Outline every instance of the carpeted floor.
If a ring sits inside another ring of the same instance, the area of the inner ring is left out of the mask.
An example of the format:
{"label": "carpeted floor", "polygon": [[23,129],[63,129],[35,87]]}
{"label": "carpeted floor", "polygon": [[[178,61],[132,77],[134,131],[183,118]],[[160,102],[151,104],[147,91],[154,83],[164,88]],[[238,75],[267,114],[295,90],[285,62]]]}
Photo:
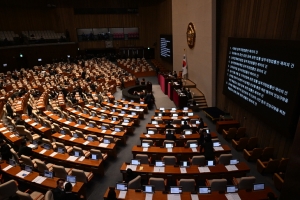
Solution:
{"label": "carpeted floor", "polygon": [[[115,186],[116,182],[122,180],[122,175],[120,172],[120,168],[123,162],[129,162],[132,158],[132,154],[131,152],[132,146],[136,145],[140,143],[139,135],[146,130],[146,124],[150,121],[150,117],[154,114],[154,110],[150,110],[148,114],[145,115],[145,119],[140,120],[140,126],[136,127],[133,135],[128,136],[127,143],[126,145],[118,147],[118,155],[116,159],[108,159],[105,163],[104,167],[105,169],[105,173],[104,177],[94,177],[92,181],[88,184],[86,188],[88,196],[88,200],[97,200],[102,199],[105,192],[109,186]],[[166,99],[167,96],[163,94],[157,82],[157,77],[146,77],[145,80],[147,81],[151,81],[153,85],[154,96],[155,96],[157,103],[157,107],[162,107],[169,108],[174,107],[174,103],[168,99]],[[272,188],[276,195],[279,195],[279,193],[274,187],[271,176],[263,176],[257,172],[256,167],[256,163],[247,163],[251,170],[249,174],[256,177],[256,182],[264,182],[268,186]],[[207,118],[206,118],[204,113],[201,111],[194,114],[198,115],[203,118],[204,122],[206,122],[211,131],[216,131],[216,126]],[[248,162],[244,160],[242,152],[238,152],[232,148],[232,153],[234,158],[238,158],[243,162]],[[222,144],[227,144],[231,147],[231,143],[225,140],[219,134],[219,139]],[[115,94],[116,99],[121,99],[121,90],[118,90]]]}

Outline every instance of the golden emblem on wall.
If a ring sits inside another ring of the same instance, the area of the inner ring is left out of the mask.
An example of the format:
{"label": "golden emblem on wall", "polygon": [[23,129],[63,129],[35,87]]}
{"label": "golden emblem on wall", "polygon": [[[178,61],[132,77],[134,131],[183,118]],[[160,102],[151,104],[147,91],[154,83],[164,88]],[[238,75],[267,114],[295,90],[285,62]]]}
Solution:
{"label": "golden emblem on wall", "polygon": [[192,22],[191,22],[188,24],[186,36],[187,38],[187,43],[189,47],[189,48],[193,48],[195,44],[195,39],[196,35],[195,28]]}

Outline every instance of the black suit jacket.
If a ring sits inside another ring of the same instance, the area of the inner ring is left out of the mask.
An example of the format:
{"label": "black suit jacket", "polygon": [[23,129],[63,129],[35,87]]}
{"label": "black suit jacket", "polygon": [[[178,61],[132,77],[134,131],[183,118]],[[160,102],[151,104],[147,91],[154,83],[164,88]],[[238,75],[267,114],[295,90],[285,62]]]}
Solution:
{"label": "black suit jacket", "polygon": [[52,188],[52,192],[53,194],[54,200],[63,200],[64,192],[63,190],[62,192],[62,190],[58,188],[54,188],[53,190]]}
{"label": "black suit jacket", "polygon": [[2,156],[2,159],[8,161],[9,161],[10,158],[12,158],[12,154],[11,154],[9,146],[5,143],[6,144],[3,144],[0,148],[0,152]]}
{"label": "black suit jacket", "polygon": [[72,193],[64,193],[62,197],[63,200],[80,200],[80,199],[76,194]]}
{"label": "black suit jacket", "polygon": [[166,138],[164,139],[169,140],[176,140],[176,136],[173,134],[166,134]]}
{"label": "black suit jacket", "polygon": [[200,150],[200,154],[202,151],[203,148],[204,150],[204,155],[206,160],[212,160],[216,157],[214,157],[214,152],[213,145],[212,141],[208,142],[205,142],[201,145]]}
{"label": "black suit jacket", "polygon": [[29,147],[25,146],[21,146],[19,149],[18,154],[19,158],[21,155],[30,156],[32,155],[32,149]]}

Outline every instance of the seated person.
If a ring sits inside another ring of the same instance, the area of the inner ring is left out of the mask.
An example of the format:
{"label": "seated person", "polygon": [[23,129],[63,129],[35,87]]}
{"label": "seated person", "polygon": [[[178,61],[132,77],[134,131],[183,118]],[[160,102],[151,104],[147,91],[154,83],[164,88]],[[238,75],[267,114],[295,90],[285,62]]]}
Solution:
{"label": "seated person", "polygon": [[141,85],[145,85],[145,82],[146,84],[144,77],[141,82]]}
{"label": "seated person", "polygon": [[164,127],[167,129],[174,128],[174,127],[171,123],[171,121],[168,121],[167,125]]}
{"label": "seated person", "polygon": [[168,140],[176,140],[176,136],[173,134],[172,134],[171,130],[167,130],[166,136],[165,139]]}
{"label": "seated person", "polygon": [[183,130],[186,129],[190,129],[191,128],[187,123],[187,121],[184,121],[184,125],[181,126],[182,131]]}

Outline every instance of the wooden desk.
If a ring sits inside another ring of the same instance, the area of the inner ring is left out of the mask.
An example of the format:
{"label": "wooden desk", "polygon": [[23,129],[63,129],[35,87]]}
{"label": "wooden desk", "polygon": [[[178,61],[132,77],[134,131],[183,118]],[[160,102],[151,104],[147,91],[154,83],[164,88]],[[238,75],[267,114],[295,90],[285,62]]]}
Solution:
{"label": "wooden desk", "polygon": [[[88,141],[89,142],[88,144],[84,145],[83,143],[87,142],[87,140],[86,140],[82,138],[74,138],[68,135],[63,135],[59,133],[54,133],[53,135],[52,133],[52,138],[56,140],[54,141],[60,142],[66,145],[74,146],[78,146],[82,148],[83,149],[88,150],[93,149],[97,149],[101,150],[102,153],[107,153],[108,155],[113,157],[116,158],[117,156],[116,144],[114,143],[106,144],[102,143],[99,141]],[[104,146],[99,146],[101,144]]]}
{"label": "wooden desk", "polygon": [[237,128],[241,125],[240,124],[237,120],[230,120],[228,121],[217,121],[216,124],[216,128],[217,132],[221,134],[223,129],[228,130],[230,128],[235,128],[233,127]]}
{"label": "wooden desk", "polygon": [[139,123],[139,115],[134,115],[124,114],[117,112],[111,112],[108,110],[103,110],[102,108],[98,108],[91,105],[85,105],[85,107],[89,108],[89,109],[100,113],[107,114],[109,116],[116,116],[124,118],[129,118],[133,120],[135,125],[139,125],[140,121]]}
{"label": "wooden desk", "polygon": [[[165,178],[169,179],[171,177],[172,181],[173,180],[184,178],[193,178],[197,181],[205,181],[205,179],[209,179],[213,177],[215,178],[217,177],[221,178],[225,176],[228,178],[232,179],[234,177],[239,177],[246,176],[247,173],[250,172],[250,168],[248,166],[245,162],[241,162],[241,163],[234,165],[236,166],[238,170],[230,171],[228,171],[226,167],[222,164],[216,164],[218,165],[208,167],[210,171],[211,172],[200,172],[198,167],[200,166],[196,165],[191,165],[190,167],[184,168],[186,169],[186,173],[181,173],[180,167],[179,166],[167,165],[164,167],[164,171],[158,172],[154,172],[155,166],[151,166],[146,164],[144,164],[137,166],[136,170],[132,170],[139,174],[140,175],[145,174],[148,176],[142,178],[148,181],[149,177],[158,177]],[[127,167],[128,165],[125,163],[123,163],[120,169],[120,170],[123,175],[123,180],[125,180]]]}
{"label": "wooden desk", "polygon": [[167,109],[165,107],[165,110],[161,111],[158,109],[155,110],[155,115],[158,115],[159,113],[163,113],[163,115],[171,116],[173,114],[183,115],[187,115],[188,112],[193,112],[193,110],[189,109],[187,111],[179,109],[175,110]]}
{"label": "wooden desk", "polygon": [[[238,191],[239,197],[243,200],[267,200],[267,195],[269,192],[273,192],[271,188],[267,187],[265,190],[246,192],[248,191],[242,190]],[[209,194],[197,194],[199,200],[228,200],[225,194],[220,194],[220,193],[216,191]],[[134,189],[129,189],[126,194],[125,200],[137,200],[137,199],[141,200],[145,199],[146,195],[146,193],[142,192],[137,192],[136,193]],[[169,194],[163,194],[163,192],[161,191],[155,191],[152,198],[153,200],[157,199],[162,200],[169,200],[168,195]],[[180,198],[183,200],[192,200],[190,192],[182,192],[184,193],[180,194]],[[109,187],[105,192],[104,196],[104,200],[106,200],[108,195]],[[117,191],[116,189],[117,198],[118,197],[119,193],[118,189]]]}
{"label": "wooden desk", "polygon": [[107,106],[111,108],[118,109],[126,111],[135,112],[139,113],[139,118],[142,119],[144,118],[144,109],[140,109],[138,110],[133,108],[129,108],[123,107],[120,105],[118,105],[118,106],[111,103],[106,102],[102,102],[102,105]]}
{"label": "wooden desk", "polygon": [[[148,123],[146,126],[147,131],[150,128],[155,128],[159,130],[160,132],[164,132],[166,128],[166,124],[159,124],[155,125],[155,124]],[[175,129],[176,133],[180,133],[182,132],[181,125],[179,124],[173,124],[174,128],[171,129]],[[189,124],[193,132],[197,132],[199,129],[199,125],[195,124]]]}
{"label": "wooden desk", "polygon": [[[55,177],[51,178],[46,178],[41,184],[33,182],[32,182],[38,175],[39,177],[39,173],[35,172],[32,172],[23,178],[16,176],[22,169],[21,170],[20,166],[12,167],[6,171],[2,170],[9,165],[5,162],[4,162],[0,164],[2,173],[12,178],[12,179],[24,182],[30,186],[34,188],[39,188],[39,191],[41,191],[45,194],[47,190],[56,188],[57,187],[57,183],[55,182],[60,178]],[[83,195],[85,198],[86,200],[86,193],[83,182],[76,182],[72,189],[72,192],[76,193],[79,195]]]}
{"label": "wooden desk", "polygon": [[[164,140],[165,140],[166,135],[164,134],[158,134],[160,133],[154,134],[149,134],[144,133],[140,134],[140,139],[142,143],[142,140],[152,140],[154,141],[156,146],[160,146],[162,145]],[[197,140],[200,138],[200,134],[198,132],[190,135],[174,134],[176,137],[176,146],[181,146],[183,147],[185,142],[188,140]],[[215,132],[211,132],[211,137],[214,138],[218,138],[217,134]]]}
{"label": "wooden desk", "polygon": [[66,110],[70,113],[76,114],[78,118],[79,117],[86,119],[86,121],[95,121],[97,125],[101,125],[102,123],[106,123],[112,125],[119,125],[124,127],[125,129],[126,127],[126,133],[130,133],[133,134],[134,128],[133,126],[134,122],[124,123],[120,121],[113,121],[109,119],[102,119],[98,117],[94,117],[88,114],[85,114],[74,109],[75,108],[68,107],[64,110]]}
{"label": "wooden desk", "polygon": [[178,90],[174,89],[173,90],[173,101],[176,106],[180,108],[182,108],[186,106],[187,106],[188,99],[186,95],[181,95],[181,94]]}
{"label": "wooden desk", "polygon": [[22,117],[22,118],[28,126],[32,127],[34,131],[35,132],[45,136],[45,137],[50,139],[52,134],[52,130],[50,128],[43,126],[37,122],[36,122],[27,115],[23,114]]}
{"label": "wooden desk", "polygon": [[118,102],[122,102],[121,103],[130,105],[134,107],[139,106],[144,109],[144,113],[148,113],[148,105],[146,104],[142,104],[128,101],[124,100],[120,99],[122,100],[118,100]]}
{"label": "wooden desk", "polygon": [[71,156],[67,153],[62,154],[58,153],[52,157],[51,154],[55,152],[53,149],[48,150],[47,149],[45,153],[41,154],[40,152],[44,150],[46,150],[40,146],[38,146],[38,148],[32,150],[33,154],[33,157],[42,159],[43,160],[47,160],[52,163],[66,167],[68,166],[72,168],[81,169],[87,171],[92,171],[93,173],[100,174],[102,177],[104,174],[103,160],[102,159],[94,160],[86,158],[84,160],[80,161],[79,159],[80,157],[75,160],[76,161],[66,160]]}
{"label": "wooden desk", "polygon": [[84,133],[89,133],[94,134],[100,136],[104,136],[106,135],[115,137],[119,139],[124,144],[126,144],[126,132],[117,132],[109,130],[104,130],[97,128],[92,128],[85,125],[81,125],[74,122],[67,121],[66,119],[58,117],[50,111],[45,111],[44,113],[51,119],[60,125],[69,127],[71,130],[75,130],[76,129],[81,131]]}
{"label": "wooden desk", "polygon": [[[187,159],[192,157],[193,156],[199,155],[200,147],[194,149],[197,149],[197,151],[193,152],[194,151],[190,148],[180,147],[176,147],[172,148],[172,152],[168,152],[168,150],[167,148],[155,147],[153,146],[149,147],[147,151],[143,151],[144,148],[142,147],[137,146],[133,146],[132,150],[133,158],[135,158],[136,154],[146,154],[150,157],[151,157],[155,160],[159,160],[164,156],[176,156],[178,160],[187,160]],[[227,145],[222,145],[221,147],[225,150],[215,151],[215,156],[219,156],[220,154],[224,154],[232,152],[231,151],[230,147]],[[201,153],[203,153],[204,150],[203,149]]]}
{"label": "wooden desk", "polygon": [[17,136],[11,131],[2,123],[0,123],[0,134],[4,137],[7,142],[14,145],[19,146],[21,145],[22,138],[18,136]]}

